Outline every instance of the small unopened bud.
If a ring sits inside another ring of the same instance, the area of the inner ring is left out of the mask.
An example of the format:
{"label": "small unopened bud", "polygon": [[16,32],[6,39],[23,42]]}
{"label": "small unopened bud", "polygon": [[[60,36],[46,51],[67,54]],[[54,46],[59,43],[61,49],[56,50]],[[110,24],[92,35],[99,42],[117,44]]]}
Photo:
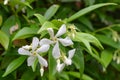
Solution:
{"label": "small unopened bud", "polygon": [[40,70],[41,76],[43,76],[44,72],[44,70],[42,66]]}
{"label": "small unopened bud", "polygon": [[9,0],[4,0],[4,5],[7,5]]}

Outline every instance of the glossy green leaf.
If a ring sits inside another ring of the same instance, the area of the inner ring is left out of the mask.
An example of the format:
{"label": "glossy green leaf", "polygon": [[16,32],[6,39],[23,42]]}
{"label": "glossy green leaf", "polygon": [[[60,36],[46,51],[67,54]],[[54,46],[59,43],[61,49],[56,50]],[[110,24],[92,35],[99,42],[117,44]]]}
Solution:
{"label": "glossy green leaf", "polygon": [[[27,1],[16,0],[12,0],[11,2],[10,0],[10,4],[13,6],[17,5],[15,4],[19,4],[21,5],[19,6],[24,5],[32,9],[33,9],[29,2]],[[31,0],[31,1],[32,1],[33,0]]]}
{"label": "glossy green leaf", "polygon": [[34,28],[24,27],[23,29],[19,30],[13,38],[12,41],[16,39],[24,39],[32,36],[36,34],[37,34],[38,28]]}
{"label": "glossy green leaf", "polygon": [[55,14],[57,11],[59,7],[59,5],[52,5],[45,13],[44,17],[48,20],[52,18]]}
{"label": "glossy green leaf", "polygon": [[54,25],[53,23],[47,21],[47,22],[44,23],[38,31],[38,33],[40,33],[45,30],[47,30],[47,28],[52,28],[57,29]]}
{"label": "glossy green leaf", "polygon": [[85,80],[95,80],[89,76],[85,74],[84,73],[82,79]]}
{"label": "glossy green leaf", "polygon": [[31,66],[34,73],[36,70],[36,68],[38,63],[38,59],[36,58],[32,66]]}
{"label": "glossy green leaf", "polygon": [[10,28],[15,25],[16,25],[16,22],[18,24],[19,28],[21,27],[20,23],[19,18],[14,15],[13,15],[8,18],[7,19],[3,24],[2,28],[0,29],[3,31],[9,36],[11,35],[10,32]]}
{"label": "glossy green leaf", "polygon": [[112,61],[113,55],[112,53],[114,52],[110,50],[104,50],[101,54],[101,58],[104,64],[104,67],[107,68],[107,67],[110,63]]}
{"label": "glossy green leaf", "polygon": [[5,33],[0,30],[0,43],[4,48],[6,51],[8,48],[9,42],[9,38]]}
{"label": "glossy green leaf", "polygon": [[111,65],[118,71],[120,72],[120,64],[118,64],[114,61],[112,61]]}
{"label": "glossy green leaf", "polygon": [[87,17],[80,17],[78,20],[88,28],[91,30],[95,30],[94,29],[91,22],[90,21]]}
{"label": "glossy green leaf", "polygon": [[98,38],[96,38],[90,34],[77,32],[75,38],[73,40],[81,43],[82,42],[88,50],[89,53],[102,64],[103,64],[103,63],[99,56],[93,53],[92,48],[90,44],[91,43],[92,43],[99,48],[103,49],[102,45],[101,44],[97,39]]}
{"label": "glossy green leaf", "polygon": [[[79,72],[74,72],[70,71],[69,73],[68,71],[68,74],[77,78],[80,78]],[[95,80],[93,79],[89,76],[85,74],[83,74],[82,79],[83,80]]]}
{"label": "glossy green leaf", "polygon": [[35,15],[38,19],[41,25],[43,25],[46,20],[41,14],[34,14],[34,17]]}
{"label": "glossy green leaf", "polygon": [[79,44],[76,45],[76,50],[75,54],[73,58],[73,62],[78,70],[79,70],[80,73],[79,74],[81,79],[84,71],[84,57],[81,49]]}
{"label": "glossy green leaf", "polygon": [[8,66],[5,72],[2,76],[3,77],[7,76],[9,74],[16,69],[21,65],[23,65],[21,64],[25,61],[26,57],[27,56],[22,56],[12,61]]}
{"label": "glossy green leaf", "polygon": [[23,4],[26,6],[27,6],[32,9],[33,9],[31,5],[27,2],[20,2]]}
{"label": "glossy green leaf", "polygon": [[49,68],[48,66],[49,70],[49,74],[48,77],[49,75],[49,80],[54,80],[55,78],[55,73],[57,72],[56,69],[56,62],[52,55],[52,49],[51,47],[48,54],[49,64]]}
{"label": "glossy green leaf", "polygon": [[3,19],[2,21],[2,16],[0,14],[0,26],[2,25]]}
{"label": "glossy green leaf", "polygon": [[[36,76],[36,73],[32,72],[32,70],[28,69],[29,70],[25,70],[21,77],[21,80],[35,80]],[[31,76],[30,77],[30,75],[31,75]]]}
{"label": "glossy green leaf", "polygon": [[117,5],[114,3],[99,3],[101,4],[96,4],[83,9],[79,11],[67,19],[67,22],[70,22],[80,17],[81,16],[82,16],[98,8],[105,6],[112,5]]}
{"label": "glossy green leaf", "polygon": [[116,42],[110,37],[104,35],[96,34],[95,36],[103,43],[114,48],[120,48],[120,44]]}
{"label": "glossy green leaf", "polygon": [[76,35],[77,36],[73,39],[80,42],[83,42],[90,52],[92,52],[91,47],[90,49],[90,44],[88,43],[92,43],[96,46],[101,49],[103,49],[102,45],[101,44],[98,40],[97,38],[92,35],[87,33],[83,33],[77,32]]}

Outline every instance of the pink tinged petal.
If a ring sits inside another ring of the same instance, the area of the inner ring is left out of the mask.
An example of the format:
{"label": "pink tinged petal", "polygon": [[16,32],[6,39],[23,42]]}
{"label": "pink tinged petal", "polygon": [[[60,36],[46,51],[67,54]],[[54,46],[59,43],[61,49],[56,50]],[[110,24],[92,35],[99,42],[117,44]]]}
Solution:
{"label": "pink tinged petal", "polygon": [[43,53],[48,51],[50,46],[51,45],[43,45],[39,48],[38,48],[36,52],[39,53]]}
{"label": "pink tinged petal", "polygon": [[44,70],[42,66],[40,70],[41,76],[43,76],[44,72]]}
{"label": "pink tinged petal", "polygon": [[63,46],[68,46],[73,45],[73,44],[72,40],[68,37],[67,37],[64,39],[60,38],[58,39],[61,43]]}
{"label": "pink tinged petal", "polygon": [[31,53],[29,51],[22,48],[19,48],[18,51],[19,54],[24,55],[31,55]]}
{"label": "pink tinged petal", "polygon": [[75,52],[76,49],[71,49],[73,50],[69,50],[68,55],[69,60],[70,59],[74,56]]}
{"label": "pink tinged petal", "polygon": [[28,57],[27,61],[27,65],[30,66],[32,66],[35,61],[36,56],[35,58],[35,56],[32,56]]}
{"label": "pink tinged petal", "polygon": [[38,54],[37,53],[38,60],[41,65],[42,66],[47,67],[48,65],[47,61],[42,57]]}
{"label": "pink tinged petal", "polygon": [[39,44],[42,46],[42,45],[46,45],[47,44],[48,45],[53,43],[54,42],[46,38],[44,38],[40,40]]}
{"label": "pink tinged petal", "polygon": [[47,29],[49,34],[52,39],[54,38],[54,32],[52,28],[49,28]]}
{"label": "pink tinged petal", "polygon": [[64,23],[60,28],[56,35],[54,36],[58,37],[66,33],[66,25]]}
{"label": "pink tinged petal", "polygon": [[52,54],[55,59],[58,59],[60,56],[60,51],[58,42],[57,41],[53,49]]}
{"label": "pink tinged petal", "polygon": [[33,51],[37,48],[39,43],[39,39],[36,37],[34,37],[32,43],[32,49]]}

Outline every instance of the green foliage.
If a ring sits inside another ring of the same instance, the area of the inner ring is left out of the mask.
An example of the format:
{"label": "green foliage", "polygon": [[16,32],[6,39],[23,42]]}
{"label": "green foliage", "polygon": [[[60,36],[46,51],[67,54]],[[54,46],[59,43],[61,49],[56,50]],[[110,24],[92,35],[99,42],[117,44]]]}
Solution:
{"label": "green foliage", "polygon": [[26,57],[24,56],[22,56],[17,59],[12,61],[8,66],[4,74],[3,73],[3,77],[7,76],[9,74],[17,68],[25,61]]}
{"label": "green foliage", "polygon": [[0,43],[5,49],[6,51],[8,48],[9,42],[9,38],[4,32],[0,31]]}
{"label": "green foliage", "polygon": [[[0,80],[19,80],[17,79],[24,80],[119,80],[120,70],[120,21],[119,16],[120,18],[119,12],[120,8],[119,4],[120,4],[119,0],[114,0],[116,1],[110,0],[43,0],[8,0],[8,3],[4,4],[5,0],[0,2],[0,64]],[[63,69],[60,72],[59,70],[62,64],[64,65]],[[44,39],[49,39],[50,43],[46,41],[41,42]],[[60,51],[60,57],[55,59],[55,56],[59,56]],[[59,36],[55,34],[61,33]],[[71,49],[74,51],[70,53]],[[42,45],[47,46],[46,48]],[[41,47],[44,47],[42,49],[41,51]],[[43,71],[43,76],[41,75]],[[32,60],[29,58],[32,57]],[[31,39],[35,39],[35,41]],[[47,65],[46,62],[44,62],[47,61]],[[61,28],[62,25],[62,30]],[[75,54],[74,52],[75,49]]]}

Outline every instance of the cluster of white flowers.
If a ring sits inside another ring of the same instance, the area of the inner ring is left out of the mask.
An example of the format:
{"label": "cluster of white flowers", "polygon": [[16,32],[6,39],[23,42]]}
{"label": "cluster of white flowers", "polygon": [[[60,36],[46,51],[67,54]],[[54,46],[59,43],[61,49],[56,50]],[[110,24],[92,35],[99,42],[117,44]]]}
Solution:
{"label": "cluster of white flowers", "polygon": [[[69,50],[68,53],[68,58],[66,55],[60,48],[59,44],[61,43],[64,47],[73,45],[73,43],[71,39],[69,38],[71,37],[66,36],[64,39],[59,36],[61,36],[67,32],[66,27],[66,26],[64,23],[60,28],[56,34],[55,36],[54,34],[54,30],[51,28],[49,28],[47,29],[50,36],[50,39],[44,38],[39,41],[40,40],[36,37],[34,37],[31,45],[22,46],[24,47],[18,49],[18,53],[22,55],[27,55],[29,56],[27,60],[27,62],[28,66],[32,66],[34,63],[37,58],[41,66],[40,72],[42,77],[44,72],[44,67],[48,67],[48,65],[47,60],[42,57],[41,54],[48,51],[50,47],[51,44],[53,46],[52,55],[55,60],[56,60],[57,66],[56,64],[56,69],[58,72],[62,71],[66,64],[67,65],[71,65],[72,63],[72,57],[74,56],[75,50],[76,49]],[[62,60],[62,64],[61,62]]]}

